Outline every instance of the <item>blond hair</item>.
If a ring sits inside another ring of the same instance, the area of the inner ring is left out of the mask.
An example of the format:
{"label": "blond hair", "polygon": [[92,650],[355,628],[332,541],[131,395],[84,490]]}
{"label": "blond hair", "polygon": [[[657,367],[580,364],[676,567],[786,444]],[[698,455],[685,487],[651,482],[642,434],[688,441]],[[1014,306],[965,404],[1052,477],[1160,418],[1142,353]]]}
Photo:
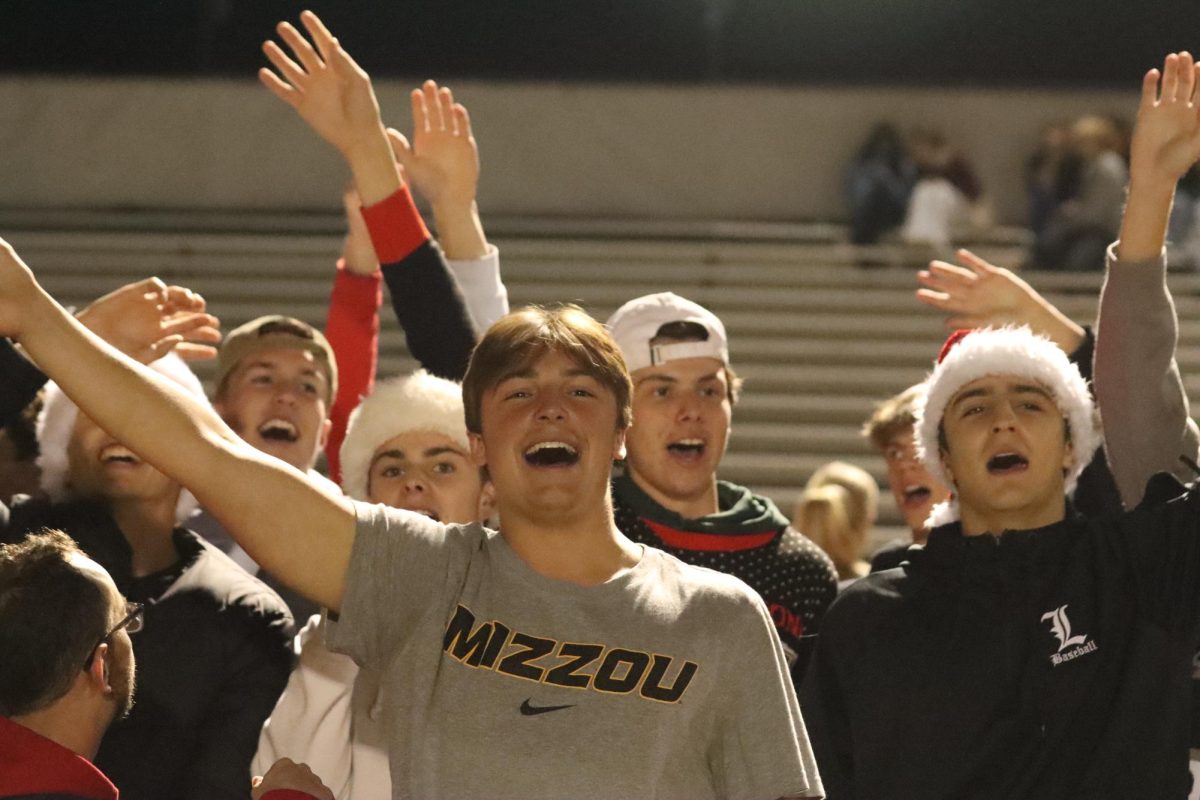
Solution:
{"label": "blond hair", "polygon": [[876,482],[868,472],[852,464],[835,461],[827,464],[818,469],[809,480],[796,506],[793,524],[831,557],[842,579],[859,576],[870,529],[873,525],[877,516],[879,491]]}

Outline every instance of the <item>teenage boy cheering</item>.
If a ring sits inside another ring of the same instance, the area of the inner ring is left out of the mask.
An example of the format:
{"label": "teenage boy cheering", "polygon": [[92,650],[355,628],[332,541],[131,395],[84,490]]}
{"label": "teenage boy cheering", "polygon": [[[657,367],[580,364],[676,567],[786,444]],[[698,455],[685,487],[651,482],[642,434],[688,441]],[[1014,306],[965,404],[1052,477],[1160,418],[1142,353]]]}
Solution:
{"label": "teenage boy cheering", "polygon": [[622,472],[613,479],[615,515],[619,528],[633,540],[662,549],[686,562],[735,575],[756,590],[767,604],[788,657],[794,679],[799,686],[823,615],[836,594],[837,577],[831,561],[817,546],[792,527],[771,501],[739,485],[717,480],[716,471],[724,454],[740,383],[730,366],[726,331],[722,321],[704,307],[667,291],[630,300],[611,316],[607,324],[630,369],[634,387],[632,405],[635,422],[627,438],[628,455]]}
{"label": "teenage boy cheering", "polygon": [[[1200,630],[1200,496],[1165,475],[1150,482],[1141,506],[1129,513],[1085,521],[1067,514],[1065,497],[1099,442],[1092,404],[1079,372],[1053,344],[1022,329],[988,329],[952,336],[929,379],[917,422],[919,446],[930,471],[954,488],[954,499],[936,507],[928,543],[903,569],[877,573],[852,586],[831,609],[803,691],[828,797],[1183,797],[1191,783],[1187,767],[1191,664]],[[1123,261],[1157,257],[1162,247],[1174,183],[1200,157],[1200,121],[1194,96],[1198,76],[1190,55],[1168,56],[1160,82],[1156,69],[1146,76],[1134,139],[1130,193],[1117,254]]]}

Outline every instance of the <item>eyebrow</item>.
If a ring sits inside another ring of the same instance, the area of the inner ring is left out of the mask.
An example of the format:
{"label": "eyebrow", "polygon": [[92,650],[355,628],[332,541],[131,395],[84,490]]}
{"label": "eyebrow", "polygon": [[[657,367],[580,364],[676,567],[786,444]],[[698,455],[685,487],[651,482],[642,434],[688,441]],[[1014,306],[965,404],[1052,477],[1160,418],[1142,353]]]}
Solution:
{"label": "eyebrow", "polygon": [[[507,373],[503,375],[497,380],[495,385],[498,386],[512,379],[532,379],[538,376],[536,370],[532,365],[524,369]],[[565,377],[587,377],[595,380],[599,380],[591,371],[581,367],[575,367],[563,373]]]}
{"label": "eyebrow", "polygon": [[[1010,384],[1005,391],[1012,394],[1035,394],[1053,403],[1053,398],[1047,390],[1035,384]],[[965,400],[991,396],[995,394],[994,389],[987,387],[979,387],[964,392],[954,399],[952,407],[957,408],[959,404]]]}
{"label": "eyebrow", "polygon": [[[457,455],[464,458],[466,457],[460,449],[450,446],[437,446],[423,451],[422,455],[426,458],[431,458],[446,454],[450,454]],[[392,449],[377,454],[371,461],[372,467],[381,460],[388,459],[405,460],[406,458],[404,451],[397,449]]]}

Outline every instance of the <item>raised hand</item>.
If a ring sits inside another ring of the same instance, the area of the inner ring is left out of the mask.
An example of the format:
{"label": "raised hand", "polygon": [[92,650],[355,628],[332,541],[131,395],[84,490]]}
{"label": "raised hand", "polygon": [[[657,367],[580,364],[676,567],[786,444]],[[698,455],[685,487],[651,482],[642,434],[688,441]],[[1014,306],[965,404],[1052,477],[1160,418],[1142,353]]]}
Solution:
{"label": "raised hand", "polygon": [[473,136],[468,112],[463,105],[455,102],[451,90],[430,80],[411,92],[413,127],[412,144],[400,133],[390,128],[388,132],[396,158],[404,169],[408,180],[433,206],[456,205],[467,207],[475,200],[480,168],[477,144]]}
{"label": "raised hand", "polygon": [[993,265],[964,248],[955,252],[959,265],[936,260],[931,262],[928,269],[917,273],[918,282],[924,287],[916,291],[917,299],[946,315],[945,325],[948,330],[1007,325],[1028,325],[1034,332],[1047,336],[1069,355],[1084,341],[1084,331],[1044,298],[1025,281],[1009,270]]}
{"label": "raised hand", "polygon": [[464,106],[455,102],[451,91],[427,80],[424,85],[411,93],[414,128],[412,145],[398,130],[387,129],[395,157],[416,189],[428,199],[432,207],[439,239],[446,256],[452,260],[473,260],[482,258],[490,251],[475,201],[480,168],[477,144],[473,135],[469,115]]}
{"label": "raised hand", "polygon": [[289,22],[280,22],[276,28],[279,36],[292,52],[290,56],[274,40],[263,43],[263,52],[281,75],[276,74],[264,67],[258,73],[261,82],[278,97],[294,109],[306,123],[324,139],[348,157],[361,142],[382,128],[379,107],[368,75],[341,46],[315,14],[307,10],[301,14],[301,20],[317,49]]}
{"label": "raised hand", "polygon": [[149,278],[122,287],[98,299],[77,314],[77,318],[87,327],[126,354],[144,363],[150,363],[174,349],[184,359],[203,359],[216,357],[215,343],[220,342],[219,319],[205,312],[205,301],[200,295],[180,286],[168,286],[157,278]]}
{"label": "raised hand", "polygon": [[251,800],[258,800],[271,791],[282,790],[290,790],[310,795],[320,800],[334,800],[334,794],[307,765],[282,758],[274,763],[264,776],[252,778]]}
{"label": "raised hand", "polygon": [[1199,67],[1188,52],[1167,55],[1162,70],[1151,70],[1143,77],[1141,98],[1131,145],[1130,183],[1128,199],[1121,227],[1118,256],[1128,262],[1157,258],[1163,249],[1175,184],[1200,157],[1200,105],[1196,92],[1200,84]]}
{"label": "raised hand", "polygon": [[1188,52],[1167,55],[1161,74],[1156,70],[1151,70],[1144,76],[1135,129],[1131,144],[1131,181],[1146,180],[1173,186],[1200,158],[1200,104],[1197,100],[1197,90],[1200,85],[1200,67]]}
{"label": "raised hand", "polygon": [[279,98],[293,108],[308,125],[346,158],[354,174],[356,185],[364,203],[372,204],[386,198],[401,185],[380,116],[380,110],[368,75],[341,46],[315,14],[307,10],[301,14],[301,22],[312,39],[313,45],[290,23],[282,22],[276,27],[279,36],[291,51],[290,55],[273,41],[264,42],[263,51],[279,75],[264,67],[258,73],[260,81]]}

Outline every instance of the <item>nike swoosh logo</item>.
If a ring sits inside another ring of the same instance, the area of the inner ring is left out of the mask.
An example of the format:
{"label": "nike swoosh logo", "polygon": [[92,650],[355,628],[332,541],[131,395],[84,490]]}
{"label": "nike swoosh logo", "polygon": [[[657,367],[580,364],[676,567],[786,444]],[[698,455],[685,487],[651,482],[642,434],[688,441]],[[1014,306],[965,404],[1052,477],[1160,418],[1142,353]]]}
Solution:
{"label": "nike swoosh logo", "polygon": [[573,705],[537,706],[531,705],[529,699],[526,699],[519,708],[521,714],[527,716],[537,715],[573,707]]}

